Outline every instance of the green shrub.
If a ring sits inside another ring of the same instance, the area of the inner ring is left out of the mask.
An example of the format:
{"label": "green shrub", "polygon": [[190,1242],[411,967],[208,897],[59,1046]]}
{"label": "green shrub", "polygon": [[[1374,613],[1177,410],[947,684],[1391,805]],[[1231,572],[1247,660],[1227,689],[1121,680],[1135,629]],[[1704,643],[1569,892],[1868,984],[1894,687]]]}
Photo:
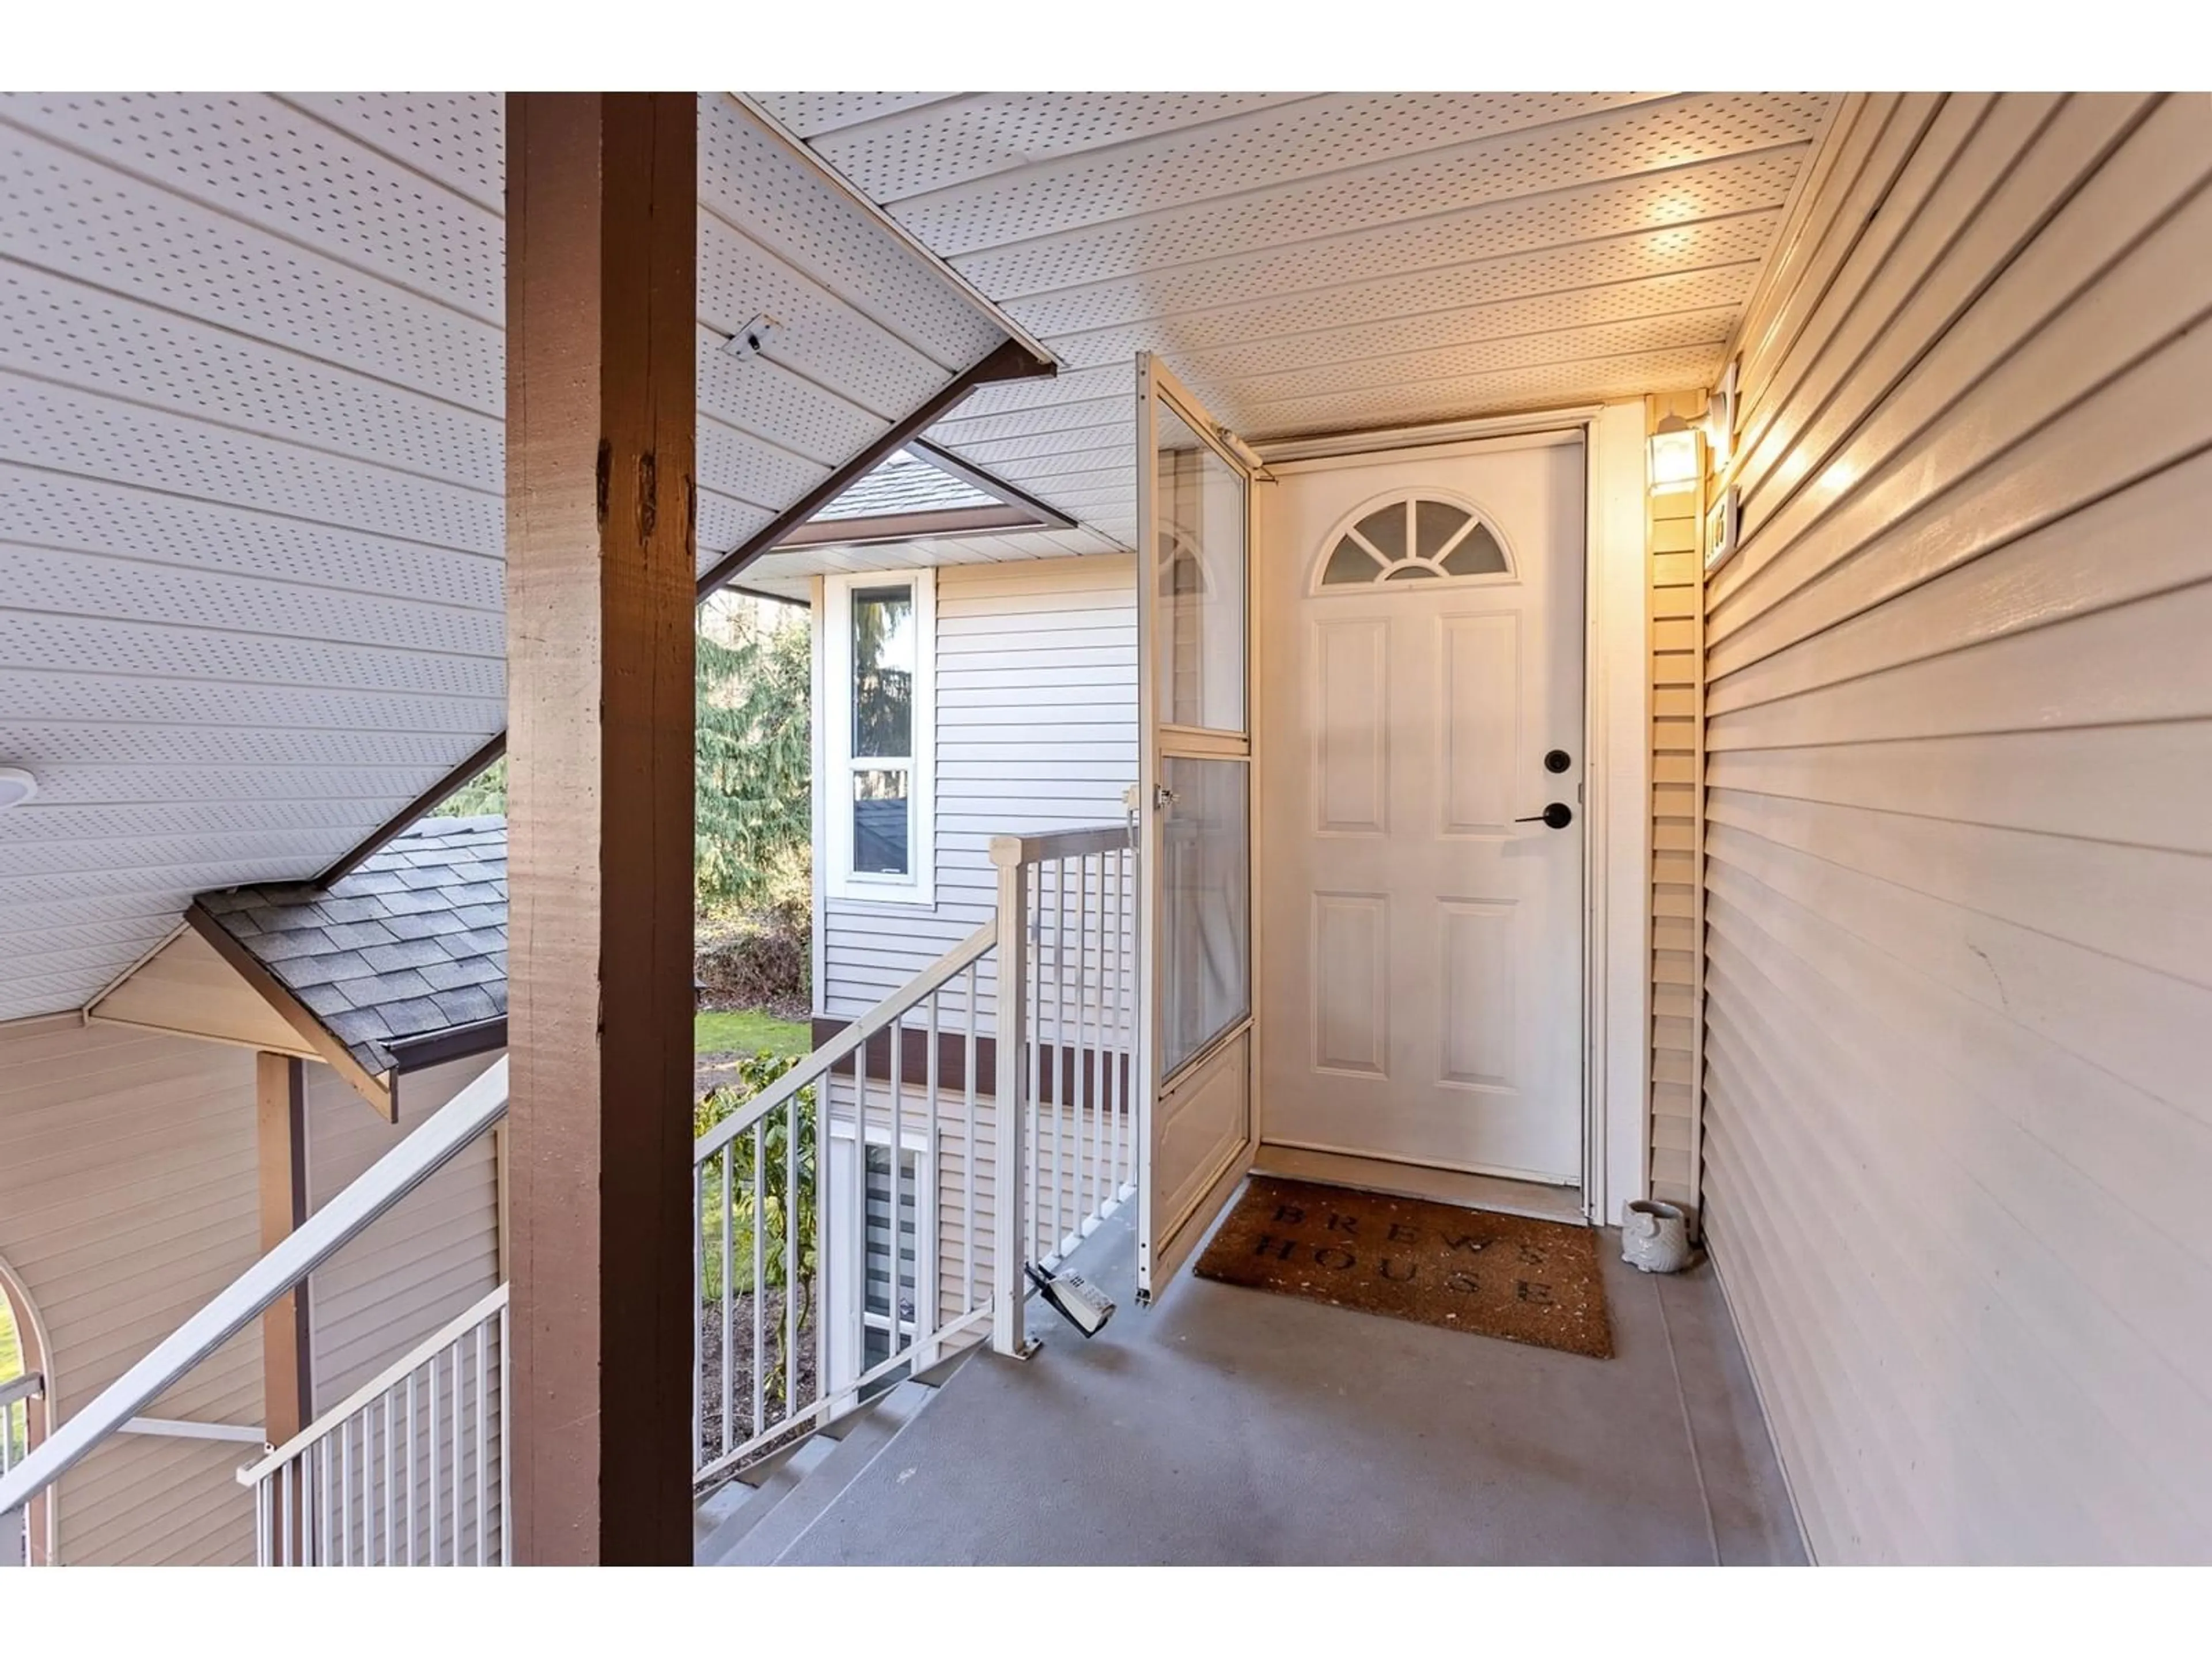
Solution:
{"label": "green shrub", "polygon": [[[801,1328],[810,1322],[819,1253],[815,1088],[802,1088],[786,1107],[771,1111],[758,1133],[743,1131],[708,1161],[704,1172],[704,1220],[702,1259],[702,1301],[718,1307],[721,1295],[721,1243],[726,1217],[730,1220],[732,1284],[736,1294],[754,1292],[753,1242],[757,1228],[763,1248],[763,1282],[768,1288],[787,1289],[786,1243],[788,1223],[795,1218]],[[708,1091],[695,1108],[694,1139],[703,1136],[784,1076],[802,1059],[763,1050],[738,1063],[738,1082]],[[726,1205],[722,1195],[725,1169],[733,1170],[734,1204]]]}

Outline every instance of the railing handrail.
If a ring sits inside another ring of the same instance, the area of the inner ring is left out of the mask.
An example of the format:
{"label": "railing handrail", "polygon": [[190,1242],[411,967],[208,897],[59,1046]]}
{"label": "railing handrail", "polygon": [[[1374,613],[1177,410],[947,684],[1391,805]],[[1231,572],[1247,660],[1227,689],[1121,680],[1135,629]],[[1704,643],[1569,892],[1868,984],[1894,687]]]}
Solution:
{"label": "railing handrail", "polygon": [[0,1409],[3,1409],[21,1400],[43,1397],[44,1376],[40,1371],[32,1371],[4,1383],[0,1383]]}
{"label": "railing handrail", "polygon": [[262,1457],[236,1471],[240,1484],[250,1486],[328,1434],[338,1425],[390,1390],[396,1384],[484,1320],[508,1304],[509,1285],[502,1281],[498,1286],[320,1415],[281,1446],[267,1450]]}
{"label": "railing handrail", "polygon": [[981,927],[822,1046],[814,1049],[802,1062],[695,1140],[695,1166],[708,1159],[803,1089],[818,1081],[836,1065],[981,958],[998,941],[994,921]]}
{"label": "railing handrail", "polygon": [[72,1468],[103,1441],[386,1213],[505,1115],[507,1107],[507,1059],[505,1055],[245,1272],[84,1407],[49,1433],[22,1462],[0,1480],[0,1516],[19,1508]]}
{"label": "railing handrail", "polygon": [[992,836],[988,845],[992,865],[1000,868],[1124,850],[1131,846],[1131,830],[1127,822],[1028,835]]}

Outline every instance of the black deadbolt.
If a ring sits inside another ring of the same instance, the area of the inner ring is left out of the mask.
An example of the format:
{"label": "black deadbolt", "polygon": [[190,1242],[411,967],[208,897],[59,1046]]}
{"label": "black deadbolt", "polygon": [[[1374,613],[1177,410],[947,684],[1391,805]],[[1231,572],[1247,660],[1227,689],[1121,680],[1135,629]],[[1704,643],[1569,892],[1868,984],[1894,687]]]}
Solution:
{"label": "black deadbolt", "polygon": [[1543,760],[1544,768],[1548,773],[1561,774],[1568,770],[1571,764],[1571,758],[1565,750],[1553,749],[1546,754]]}
{"label": "black deadbolt", "polygon": [[1516,823],[1541,823],[1553,830],[1564,829],[1571,823],[1573,817],[1571,809],[1564,803],[1554,802],[1547,805],[1540,814],[1516,819]]}

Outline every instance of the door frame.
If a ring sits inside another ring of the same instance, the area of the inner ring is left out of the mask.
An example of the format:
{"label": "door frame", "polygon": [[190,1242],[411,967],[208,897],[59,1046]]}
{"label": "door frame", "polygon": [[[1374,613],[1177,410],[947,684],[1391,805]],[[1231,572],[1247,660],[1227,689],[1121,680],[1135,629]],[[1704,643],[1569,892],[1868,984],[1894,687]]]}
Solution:
{"label": "door frame", "polygon": [[[1584,821],[1581,1205],[1586,1220],[1617,1225],[1626,1203],[1648,1195],[1650,1153],[1650,696],[1646,590],[1644,414],[1642,398],[1629,402],[1582,406],[1481,420],[1254,445],[1266,469],[1255,494],[1254,565],[1270,517],[1266,497],[1278,471],[1319,470],[1328,463],[1540,433],[1578,432],[1584,446]],[[1255,791],[1252,880],[1255,893],[1264,887],[1267,838],[1256,811],[1256,784],[1268,741],[1253,709],[1252,730]],[[1266,1096],[1255,1076],[1251,1109],[1255,1148],[1266,1144]],[[1255,938],[1253,1001],[1259,1007],[1268,957]],[[1255,628],[1250,672],[1257,685],[1270,641]]]}
{"label": "door frame", "polygon": [[[1138,1304],[1146,1305],[1178,1272],[1248,1170],[1260,1143],[1255,1053],[1260,1042],[1260,878],[1256,809],[1261,788],[1256,714],[1260,640],[1254,595],[1262,521],[1261,484],[1269,477],[1258,455],[1213,418],[1158,353],[1137,353],[1138,520],[1136,566],[1139,778],[1137,791],[1139,893],[1135,966],[1143,1001],[1135,1012],[1133,1059],[1138,1109],[1132,1121],[1142,1164],[1137,1200]],[[1243,737],[1159,722],[1155,653],[1158,648],[1154,519],[1158,447],[1157,405],[1164,402],[1220,461],[1245,477],[1243,562]],[[1164,910],[1164,833],[1153,790],[1170,757],[1235,761],[1246,766],[1246,897],[1247,1007],[1243,1017],[1215,1034],[1170,1075],[1156,1075],[1164,986],[1157,939]],[[1243,1138],[1205,1170],[1196,1198],[1160,1237],[1152,1156],[1157,1115],[1174,1089],[1194,1085],[1237,1043],[1243,1043],[1246,1073]]]}

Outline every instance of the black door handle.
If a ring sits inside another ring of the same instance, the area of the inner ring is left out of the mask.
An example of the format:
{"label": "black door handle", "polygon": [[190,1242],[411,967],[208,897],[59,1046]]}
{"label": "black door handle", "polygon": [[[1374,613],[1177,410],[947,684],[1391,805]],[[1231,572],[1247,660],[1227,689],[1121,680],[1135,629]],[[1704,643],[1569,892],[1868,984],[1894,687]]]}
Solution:
{"label": "black door handle", "polygon": [[1573,817],[1571,809],[1563,803],[1554,802],[1548,805],[1540,814],[1516,819],[1516,823],[1541,823],[1553,830],[1564,829],[1571,823]]}

